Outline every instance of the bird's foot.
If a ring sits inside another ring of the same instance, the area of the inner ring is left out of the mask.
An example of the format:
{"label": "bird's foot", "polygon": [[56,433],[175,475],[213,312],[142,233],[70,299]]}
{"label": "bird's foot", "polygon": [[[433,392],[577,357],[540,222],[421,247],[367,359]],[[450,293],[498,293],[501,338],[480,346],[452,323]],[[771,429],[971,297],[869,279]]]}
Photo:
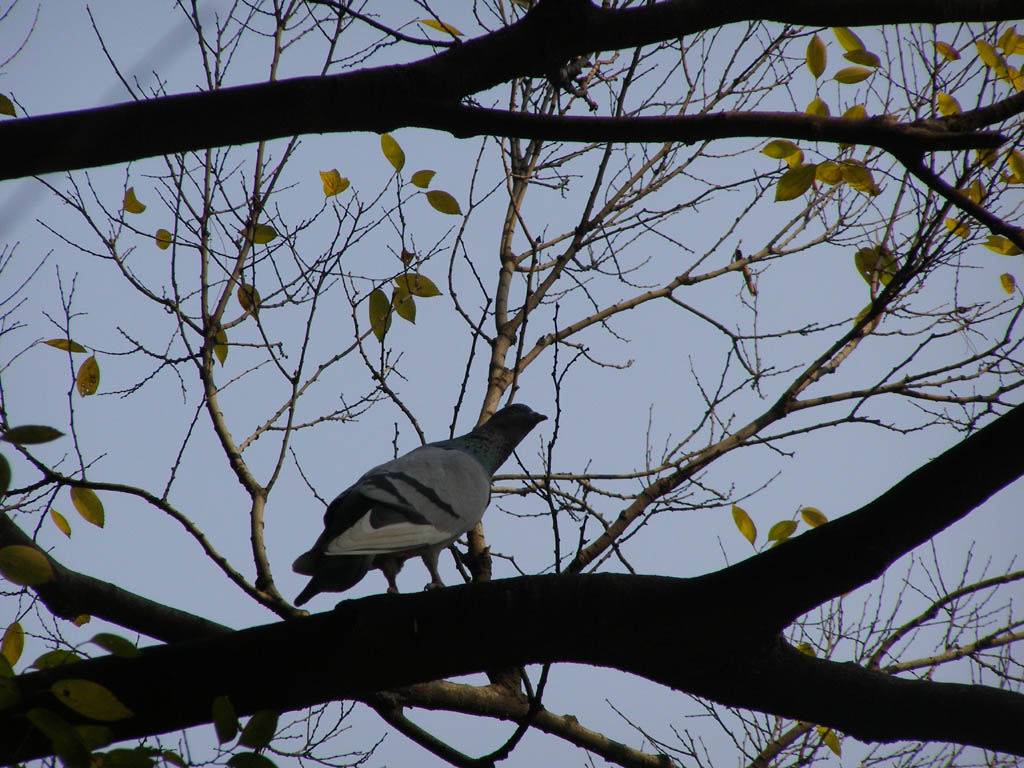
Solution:
{"label": "bird's foot", "polygon": [[445,584],[439,580],[433,580],[424,586],[424,591],[429,591],[444,588]]}

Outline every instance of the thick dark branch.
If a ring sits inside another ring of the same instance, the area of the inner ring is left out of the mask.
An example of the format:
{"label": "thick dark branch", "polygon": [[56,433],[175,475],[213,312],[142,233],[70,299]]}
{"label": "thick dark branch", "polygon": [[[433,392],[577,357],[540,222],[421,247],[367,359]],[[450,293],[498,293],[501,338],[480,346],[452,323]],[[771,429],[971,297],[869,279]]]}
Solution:
{"label": "thick dark branch", "polygon": [[[447,111],[462,99],[520,76],[544,76],[575,55],[669,40],[732,22],[761,19],[810,24],[859,24],[1013,19],[1020,15],[1018,0],[975,0],[971,2],[920,0],[904,3],[839,0],[826,4],[810,2],[725,2],[710,0],[665,3],[631,10],[601,10],[582,0],[544,2],[518,23],[420,61],[328,77],[301,78],[194,94],[185,94],[82,111],[0,122],[0,179],[78,169],[150,157],[304,134],[361,130],[383,132],[403,126],[437,127],[459,133],[458,127],[445,124]],[[521,135],[508,130],[500,135]]]}
{"label": "thick dark branch", "polygon": [[[40,598],[54,615],[71,620],[83,614],[97,617],[167,643],[181,642],[189,639],[230,633],[232,629],[203,618],[145,598],[107,582],[68,569],[48,555],[56,580],[33,588]],[[0,547],[10,545],[37,546],[6,514],[0,513]]]}

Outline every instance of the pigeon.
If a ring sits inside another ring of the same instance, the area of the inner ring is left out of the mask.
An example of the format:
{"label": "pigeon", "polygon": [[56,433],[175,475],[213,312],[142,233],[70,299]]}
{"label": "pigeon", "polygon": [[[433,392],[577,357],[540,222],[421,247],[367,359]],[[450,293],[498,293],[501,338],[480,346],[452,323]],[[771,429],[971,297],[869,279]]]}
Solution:
{"label": "pigeon", "polygon": [[398,458],[371,469],[330,503],[324,515],[324,530],[311,549],[294,560],[293,571],[313,578],[294,600],[300,606],[320,592],[343,592],[358,583],[372,568],[380,568],[387,577],[389,594],[398,591],[394,580],[405,559],[420,555],[432,578],[426,589],[444,587],[436,568],[439,553],[480,521],[490,500],[491,478],[520,442],[545,416],[522,404],[512,404],[495,413],[487,422],[466,434],[456,438],[423,445]]}

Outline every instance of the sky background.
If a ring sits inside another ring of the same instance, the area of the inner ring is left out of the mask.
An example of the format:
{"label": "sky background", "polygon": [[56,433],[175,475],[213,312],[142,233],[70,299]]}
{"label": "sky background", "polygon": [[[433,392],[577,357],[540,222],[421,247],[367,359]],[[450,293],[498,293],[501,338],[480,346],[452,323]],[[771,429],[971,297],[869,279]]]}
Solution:
{"label": "sky background", "polygon": [[[96,246],[80,219],[34,179],[0,184],[0,244],[15,249],[2,283],[14,287],[46,256],[45,263],[28,285],[17,317],[26,327],[3,339],[2,364],[20,355],[3,373],[7,413],[13,423],[46,423],[67,431],[70,376],[66,355],[34,342],[60,335],[46,316],[61,319],[58,281],[75,286],[73,338],[98,351],[102,377],[99,397],[75,401],[75,421],[86,456],[96,460],[89,477],[161,490],[195,403],[194,388],[185,405],[175,377],[160,375],[131,398],[110,394],[133,384],[146,371],[137,359],[118,356],[126,347],[115,327],[157,340],[168,322],[118,283],[110,265],[84,256],[57,235]],[[650,416],[653,451],[686,431],[703,409],[692,372],[713,378],[722,361],[705,327],[660,309],[624,315],[615,326],[626,342],[591,336],[603,359],[634,364],[626,371],[577,367],[567,378],[554,470],[629,471],[641,466]],[[763,534],[771,524],[810,504],[833,517],[855,509],[961,438],[951,430],[933,429],[906,436],[855,426],[792,440],[788,459],[765,449],[744,449],[714,467],[708,478],[719,490],[734,485],[739,493],[775,481],[743,503]],[[75,530],[69,541],[45,520],[38,538],[64,565],[235,628],[276,620],[228,582],[177,524],[132,501],[105,495],[107,528],[95,529],[76,517],[65,492],[52,505],[67,516]],[[127,94],[108,63],[83,5],[49,3],[38,6],[38,21],[23,51],[0,72],[0,89],[30,114],[82,109],[124,100]],[[544,704],[632,746],[646,746],[611,705],[666,739],[696,711],[687,697],[610,671],[564,665],[553,669]],[[469,344],[461,327],[453,331],[448,305],[437,299],[420,301],[416,326],[396,322],[387,340],[403,356],[401,393],[430,440],[446,438]],[[95,22],[117,63],[147,90],[161,78],[169,92],[191,91],[199,82],[192,31],[167,3],[141,2],[93,7]],[[353,423],[330,423],[297,435],[293,446],[307,476],[322,497],[331,498],[371,466],[416,446],[418,438],[395,408],[384,404]],[[661,516],[629,543],[630,560],[640,572],[686,577],[706,573],[752,554],[724,503],[718,510]],[[174,502],[208,532],[215,545],[245,574],[251,574],[245,501],[205,427],[184,458]],[[760,281],[762,322],[817,317],[840,306],[852,316],[868,299],[850,254],[815,251],[767,272]],[[292,187],[279,196],[285,218],[309,215],[324,201],[318,171],[337,167],[366,198],[385,185],[391,170],[373,133],[306,137],[286,172]],[[1020,550],[1020,481],[933,541],[938,558],[957,575],[973,541],[975,574],[990,559],[993,573],[1004,571]],[[306,580],[289,572],[290,562],[317,536],[323,511],[290,464],[267,510],[267,540],[278,586],[290,598]],[[406,170],[436,169],[436,185],[465,203],[480,142],[417,130],[395,131],[408,157]],[[542,515],[528,520],[502,511],[538,513],[536,498],[524,506],[498,498],[485,519],[489,544],[533,573],[551,564],[550,521]],[[444,714],[416,713],[414,719],[471,754],[495,748],[512,728]],[[147,233],[172,224],[149,176],[160,168],[156,160],[133,164],[126,178],[149,209],[130,223]],[[272,401],[258,378],[241,382],[224,397],[228,419],[244,435]],[[354,363],[322,382],[307,407],[312,414],[373,386],[364,369]],[[584,753],[557,740],[531,733],[510,763],[584,764]],[[977,247],[969,253],[976,270],[959,288],[967,295],[998,300],[997,273],[1008,269],[1006,259]],[[525,376],[517,400],[554,415],[550,355]],[[431,212],[421,198],[408,206],[419,251],[444,240],[453,220]],[[545,216],[552,232],[571,225],[580,201],[551,194],[530,198],[527,215]],[[389,736],[368,765],[441,764],[399,735]],[[0,57],[18,45],[31,26],[37,7],[23,1],[0,25]],[[357,713],[338,751],[368,746],[387,730],[373,714]],[[89,179],[106,204],[118,208],[127,172],[123,166],[89,171]],[[394,233],[383,228],[351,257],[361,270],[393,257]],[[517,455],[528,470],[537,471],[553,425],[548,420],[523,441]],[[483,261],[496,250],[501,196],[489,227],[477,224],[466,243]],[[477,361],[456,432],[472,428],[483,391],[483,361]],[[228,84],[258,81],[265,73],[265,54],[245,48]],[[152,241],[138,236],[132,263],[144,274],[159,274],[165,258]],[[403,591],[416,591],[428,579],[421,564],[410,561],[398,580]],[[832,336],[791,345],[785,353],[794,361],[810,360]],[[349,344],[349,308],[340,304],[318,322],[337,322],[342,343]],[[385,580],[375,572],[344,597],[381,593]],[[701,297],[711,308],[736,299],[737,283]],[[49,461],[72,455],[65,439],[40,448],[36,454]],[[765,409],[767,401],[750,399],[736,405],[736,424]],[[280,76],[311,74],[311,64],[300,55],[286,60]],[[259,470],[276,453],[269,439],[246,455]],[[84,640],[107,628],[96,620],[79,630],[61,626],[69,638]],[[697,243],[709,235],[689,217],[676,235]],[[862,366],[885,364],[867,354],[835,378],[853,382]],[[715,223],[735,217],[735,209],[718,204],[699,212]],[[240,371],[258,356],[233,347],[227,367]],[[739,759],[719,735],[711,755],[729,764]],[[443,254],[422,269],[441,285],[446,261]],[[442,576],[451,584],[460,580],[447,554],[442,557]],[[776,161],[745,155],[728,163],[760,163],[760,173]],[[327,610],[336,600],[328,594],[310,603],[311,610]],[[33,659],[48,646],[32,638],[24,659]],[[515,575],[506,561],[496,560],[495,577]],[[28,468],[14,460],[16,487],[28,476]],[[473,19],[455,16],[450,20],[472,35]],[[903,561],[889,571],[897,581],[910,567]],[[771,598],[752,587],[751,601]],[[45,181],[61,188],[64,179],[56,174]],[[674,258],[668,245],[655,259]],[[493,162],[483,169],[497,179]],[[210,739],[200,728],[196,743]]]}

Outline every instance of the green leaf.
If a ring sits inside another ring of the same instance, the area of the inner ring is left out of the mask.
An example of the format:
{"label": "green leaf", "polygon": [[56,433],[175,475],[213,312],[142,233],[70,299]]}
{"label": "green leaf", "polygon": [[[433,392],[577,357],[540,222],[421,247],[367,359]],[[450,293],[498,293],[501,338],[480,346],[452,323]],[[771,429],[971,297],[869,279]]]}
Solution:
{"label": "green leaf", "polygon": [[817,527],[827,522],[827,518],[819,509],[812,507],[804,507],[800,509],[800,514],[803,520],[812,528]]}
{"label": "green leaf", "polygon": [[157,246],[160,250],[167,250],[173,242],[173,236],[168,230],[161,228],[155,232],[154,238]]}
{"label": "green leaf", "polygon": [[279,235],[272,225],[265,224],[260,224],[253,229],[252,240],[253,244],[265,244],[275,239]]}
{"label": "green leaf", "polygon": [[123,201],[123,207],[126,213],[139,214],[145,211],[146,205],[142,204],[137,198],[133,187],[129,187],[125,193]]}
{"label": "green leaf", "polygon": [[777,159],[783,159],[799,151],[798,146],[793,142],[786,140],[773,140],[763,147],[761,152],[769,157]]}
{"label": "green leaf", "polygon": [[826,45],[816,33],[809,42],[806,51],[806,64],[809,70],[815,79],[819,78],[824,71],[826,66],[827,56]]}
{"label": "green leaf", "polygon": [[72,663],[83,660],[80,656],[71,651],[65,650],[54,650],[45,653],[38,657],[31,665],[34,668],[42,670],[48,669],[65,664]]}
{"label": "green leaf", "polygon": [[87,351],[84,347],[76,342],[66,339],[52,339],[44,342],[45,344],[58,349],[75,353],[83,353]]}
{"label": "green leaf", "polygon": [[106,746],[114,741],[113,733],[109,727],[101,725],[91,724],[78,725],[73,726],[73,730],[83,744],[90,750],[101,748]]}
{"label": "green leaf", "polygon": [[54,580],[55,576],[48,558],[40,550],[35,547],[23,545],[8,545],[0,549],[0,573],[11,582],[23,586],[37,586]]}
{"label": "green leaf", "polygon": [[875,54],[865,50],[856,50],[844,54],[844,58],[854,64],[862,65],[871,68],[876,68],[880,66],[880,58]]}
{"label": "green leaf", "polygon": [[796,530],[798,523],[792,520],[784,520],[776,523],[769,529],[768,536],[769,541],[781,542],[790,537]]}
{"label": "green leaf", "polygon": [[263,755],[252,752],[243,752],[232,755],[226,763],[233,768],[277,768],[275,763]]}
{"label": "green leaf", "polygon": [[97,753],[93,755],[93,763],[91,768],[151,768],[156,762],[150,754],[150,748],[140,747],[131,749],[127,748],[114,749],[104,753]]}
{"label": "green leaf", "polygon": [[103,504],[95,492],[88,488],[75,486],[70,489],[71,500],[74,506],[81,516],[87,521],[98,527],[104,527],[105,515]]}
{"label": "green leaf", "polygon": [[224,744],[234,739],[238,732],[238,719],[232,704],[227,696],[219,696],[213,700],[211,710],[212,718],[219,743]]}
{"label": "green leaf", "polygon": [[0,114],[9,115],[7,116],[16,117],[16,111],[12,100],[4,94],[0,94]]}
{"label": "green leaf", "polygon": [[394,281],[396,285],[407,290],[411,295],[419,297],[430,297],[442,295],[436,286],[429,278],[417,273],[407,273],[397,276]]}
{"label": "green leaf", "polygon": [[8,662],[13,667],[17,662],[21,656],[24,646],[24,631],[19,622],[15,621],[10,624],[5,631],[0,642],[0,653]]}
{"label": "green leaf", "polygon": [[868,78],[873,74],[873,70],[865,67],[854,66],[843,68],[834,74],[833,79],[842,84],[855,84]]}
{"label": "green leaf", "polygon": [[838,41],[845,51],[850,52],[864,50],[864,45],[858,36],[847,27],[833,27],[832,29]]}
{"label": "green leaf", "polygon": [[875,182],[871,171],[863,165],[860,161],[850,160],[844,160],[839,164],[844,181],[856,190],[870,195],[875,196],[882,192]]}
{"label": "green leaf", "polygon": [[801,642],[795,647],[798,651],[808,656],[812,657],[816,656],[814,649],[809,643],[805,642]]}
{"label": "green leaf", "polygon": [[349,187],[350,183],[348,178],[342,177],[337,169],[333,169],[329,171],[320,171],[319,174],[321,178],[325,197],[329,197],[334,196],[342,192]]}
{"label": "green leaf", "polygon": [[830,115],[830,111],[826,103],[820,98],[816,98],[811,102],[810,102],[805,110],[806,114],[814,116],[827,117]]}
{"label": "green leaf", "polygon": [[64,433],[52,427],[43,425],[25,425],[14,427],[5,432],[1,439],[6,442],[22,445],[40,444],[52,441],[62,437]]}
{"label": "green leaf", "polygon": [[883,246],[877,246],[872,248],[860,248],[855,255],[855,267],[870,287],[877,282],[884,286],[890,282],[899,268],[891,251]]}
{"label": "green leaf", "polygon": [[1000,276],[1000,282],[1004,291],[1008,294],[1014,293],[1016,286],[1015,279],[1012,274],[1005,273]]}
{"label": "green leaf", "polygon": [[735,525],[743,536],[753,545],[756,539],[757,534],[756,527],[749,515],[738,505],[732,504],[732,514]]}
{"label": "green leaf", "polygon": [[788,201],[799,197],[811,187],[815,177],[815,166],[811,164],[803,164],[790,169],[783,174],[778,183],[776,188],[775,201]]}
{"label": "green leaf", "polygon": [[415,323],[416,311],[415,301],[407,289],[403,286],[399,286],[394,290],[392,295],[391,304],[398,316],[411,323]]}
{"label": "green leaf", "polygon": [[16,706],[20,700],[20,693],[18,689],[16,681],[10,676],[0,675],[0,711],[12,708]]}
{"label": "green leaf", "polygon": [[413,185],[424,189],[428,187],[432,179],[435,175],[435,171],[431,170],[419,170],[413,174],[410,180]]}
{"label": "green leaf", "polygon": [[244,728],[239,739],[239,744],[257,750],[266,747],[272,739],[277,729],[279,713],[272,710],[260,710],[253,715]]}
{"label": "green leaf", "polygon": [[382,290],[376,289],[370,294],[368,302],[369,321],[374,334],[382,342],[384,337],[390,328],[391,322],[391,306],[390,302]]}
{"label": "green leaf", "polygon": [[12,472],[8,461],[4,455],[0,454],[0,501],[5,496],[10,486],[12,478]]}
{"label": "green leaf", "polygon": [[69,523],[63,515],[55,509],[51,508],[49,512],[50,516],[54,523],[62,533],[69,538],[71,537],[71,528]]}
{"label": "green leaf", "polygon": [[389,134],[381,134],[381,147],[384,155],[394,168],[396,172],[400,172],[404,166],[405,162],[405,154],[396,140]]}
{"label": "green leaf", "polygon": [[450,215],[461,215],[461,209],[454,197],[447,192],[440,190],[431,190],[426,193],[428,203],[436,210],[442,213]]}
{"label": "green leaf", "polygon": [[49,739],[54,752],[64,763],[65,768],[87,768],[90,763],[89,751],[75,730],[60,716],[48,709],[40,707],[35,707],[27,711],[25,717],[41,732]]}
{"label": "green leaf", "polygon": [[254,287],[248,284],[242,283],[237,290],[237,299],[243,310],[254,317],[258,316],[261,300],[259,293]]}
{"label": "green leaf", "polygon": [[57,681],[50,686],[51,692],[64,704],[77,713],[94,720],[109,722],[130,718],[134,715],[110,690],[99,684],[85,679],[67,679]]}
{"label": "green leaf", "polygon": [[222,366],[223,366],[228,355],[228,341],[226,332],[222,327],[215,336],[215,343],[213,348],[213,352]]}
{"label": "green leaf", "polygon": [[7,658],[0,653],[0,679],[9,678],[14,677],[14,670]]}
{"label": "green leaf", "polygon": [[139,658],[143,653],[130,641],[118,635],[111,633],[97,633],[89,642],[93,643],[110,652],[112,655],[123,658]]}
{"label": "green leaf", "polygon": [[79,394],[84,397],[91,396],[97,392],[100,381],[100,370],[95,356],[93,355],[83,362],[78,371],[76,378],[76,384]]}

